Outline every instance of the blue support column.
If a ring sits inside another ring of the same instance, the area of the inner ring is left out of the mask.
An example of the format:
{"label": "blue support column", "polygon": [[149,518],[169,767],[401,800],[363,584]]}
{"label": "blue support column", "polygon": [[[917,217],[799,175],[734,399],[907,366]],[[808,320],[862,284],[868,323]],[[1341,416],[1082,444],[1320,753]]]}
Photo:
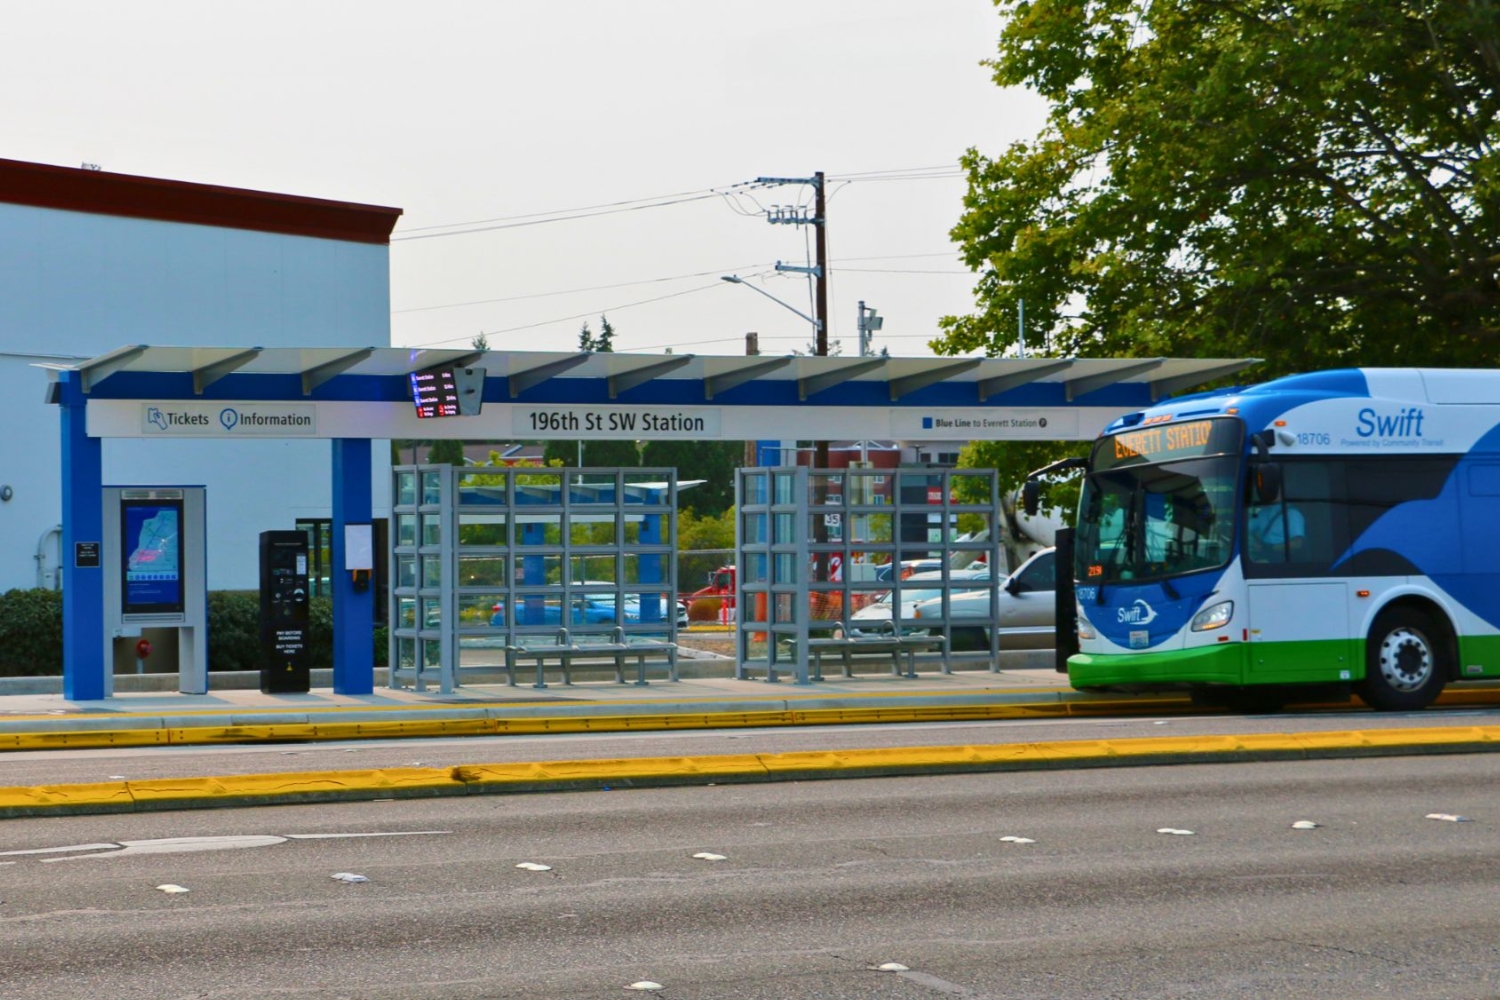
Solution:
{"label": "blue support column", "polygon": [[[514,622],[507,624],[524,625],[546,625],[546,598],[540,595],[531,594],[516,602],[519,606],[514,613]],[[519,558],[521,571],[518,583],[523,586],[541,586],[547,584],[545,556],[522,554]],[[545,545],[546,541],[545,525],[533,522],[518,525],[516,535],[519,546],[524,547]],[[559,625],[572,626],[570,616],[559,609]]]}
{"label": "blue support column", "polygon": [[333,691],[339,694],[360,695],[373,693],[374,669],[374,580],[365,590],[356,590],[350,573],[345,568],[345,524],[368,524],[372,522],[371,443],[369,439],[333,439],[332,444],[332,565],[330,576],[333,602]]}
{"label": "blue support column", "polygon": [[[73,701],[102,699],[107,696],[103,593],[102,440],[86,436],[86,400],[81,387],[81,372],[60,372],[62,524],[61,563],[63,586],[63,698]],[[92,545],[92,565],[78,566],[80,542],[87,553]]]}
{"label": "blue support column", "polygon": [[[662,545],[666,538],[666,515],[662,513],[642,514],[639,532],[639,540],[642,545]],[[643,585],[660,584],[663,580],[663,555],[656,553],[642,553],[637,556],[638,582]],[[661,592],[642,594],[640,605],[640,622],[654,624],[664,623],[667,610],[675,601],[675,595],[669,595],[667,607],[662,606],[662,598],[658,596]],[[653,503],[659,498],[652,496]]]}

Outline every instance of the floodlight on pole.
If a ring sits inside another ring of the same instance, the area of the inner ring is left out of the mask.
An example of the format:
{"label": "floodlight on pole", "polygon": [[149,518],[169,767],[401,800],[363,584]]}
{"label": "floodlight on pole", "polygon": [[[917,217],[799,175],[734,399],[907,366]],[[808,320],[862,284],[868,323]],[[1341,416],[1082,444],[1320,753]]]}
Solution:
{"label": "floodlight on pole", "polygon": [[815,331],[821,331],[822,327],[821,321],[804,313],[793,306],[758,287],[748,283],[736,275],[724,275],[719,279],[727,282],[741,285],[755,291],[795,314],[812,325]]}

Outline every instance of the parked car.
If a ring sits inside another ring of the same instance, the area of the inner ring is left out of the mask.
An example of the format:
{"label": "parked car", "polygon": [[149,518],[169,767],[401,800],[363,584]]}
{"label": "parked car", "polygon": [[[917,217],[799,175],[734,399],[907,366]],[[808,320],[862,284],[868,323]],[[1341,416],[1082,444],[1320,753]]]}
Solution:
{"label": "parked car", "polygon": [[[1055,646],[1055,602],[1056,572],[1055,549],[1049,548],[1037,552],[1008,576],[998,589],[996,615],[1000,633],[1000,649],[1049,649]],[[950,595],[948,612],[951,626],[951,649],[956,651],[989,649],[990,629],[986,626],[959,626],[958,621],[967,618],[988,618],[991,612],[989,591]],[[911,613],[914,618],[941,618],[943,613],[940,599],[920,602]]]}
{"label": "parked car", "polygon": [[[616,595],[612,593],[574,594],[570,601],[569,625],[614,624],[637,624],[642,620],[639,595],[628,595],[623,604],[623,621],[616,613],[615,601]],[[561,607],[557,600],[548,599],[539,607],[523,601],[518,616],[518,625],[562,625]],[[493,605],[490,626],[501,627],[506,625],[505,605],[503,601]],[[676,601],[677,627],[685,627],[687,623],[687,607],[680,601]]]}
{"label": "parked car", "polygon": [[[639,594],[627,594],[625,604],[626,623],[632,624],[640,621]],[[675,601],[676,608],[677,628],[688,627],[688,604],[680,599]],[[573,582],[575,586],[592,586],[615,587],[614,582],[582,580]],[[591,599],[613,602],[614,597],[613,593],[588,594]]]}
{"label": "parked car", "polygon": [[[575,595],[571,600],[567,625],[571,626],[583,624],[617,624],[613,595]],[[563,624],[560,602],[554,599],[544,599],[540,606],[524,598],[519,603],[517,625],[550,625],[559,626]],[[507,624],[505,603],[501,601],[493,605],[490,625],[499,627]]]}
{"label": "parked car", "polygon": [[[892,614],[896,593],[892,590],[884,592],[873,602],[852,615],[849,622],[848,637],[855,638],[892,634]],[[901,597],[901,618],[911,618],[919,605],[935,598],[941,598],[943,591],[943,573],[932,571],[913,574],[902,580]],[[988,567],[968,570],[951,570],[949,576],[950,594],[954,596],[969,592],[968,582],[987,584],[990,578]],[[833,636],[837,638],[844,637],[843,626],[834,628]],[[925,629],[906,627],[906,632],[925,632]]]}
{"label": "parked car", "polygon": [[[905,560],[899,564],[901,579],[907,579],[915,575],[940,572],[942,567],[942,560],[935,558]],[[897,563],[885,563],[876,568],[875,577],[876,581],[888,581],[892,580]]]}

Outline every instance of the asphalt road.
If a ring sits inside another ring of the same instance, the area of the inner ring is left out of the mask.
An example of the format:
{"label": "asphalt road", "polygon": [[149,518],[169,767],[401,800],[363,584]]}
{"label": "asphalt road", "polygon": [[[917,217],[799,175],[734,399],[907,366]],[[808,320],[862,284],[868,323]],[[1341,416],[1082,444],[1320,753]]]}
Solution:
{"label": "asphalt road", "polygon": [[1500,709],[1457,708],[1409,713],[1341,712],[1304,712],[1259,716],[1225,715],[972,721],[942,723],[785,727],[604,734],[584,733],[525,736],[424,738],[219,746],[198,745],[59,750],[0,753],[0,787],[210,776],[422,766],[447,767],[465,764],[683,756],[1067,741],[1142,737],[1403,729],[1452,726],[1485,726],[1500,723]]}
{"label": "asphalt road", "polygon": [[[1476,998],[1500,996],[1500,755],[1480,755],[1018,773],[446,799],[4,821],[0,852],[0,867],[0,997],[91,998],[584,998],[630,996],[627,984],[652,979],[676,1000],[1211,997]],[[183,837],[240,837],[230,842],[113,844]],[[1466,823],[1423,818],[1432,811],[1467,816]],[[331,878],[342,871],[369,878],[352,885]],[[551,871],[520,871],[519,862],[549,864]],[[908,971],[875,971],[889,961]]]}

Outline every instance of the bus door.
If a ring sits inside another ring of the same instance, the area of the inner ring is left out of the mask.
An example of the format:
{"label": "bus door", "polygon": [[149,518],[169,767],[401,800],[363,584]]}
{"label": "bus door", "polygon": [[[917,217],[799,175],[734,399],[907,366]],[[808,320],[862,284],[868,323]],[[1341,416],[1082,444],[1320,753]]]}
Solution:
{"label": "bus door", "polygon": [[1353,658],[1359,645],[1350,635],[1350,584],[1347,578],[1330,575],[1343,537],[1336,529],[1329,477],[1325,464],[1286,461],[1282,465],[1285,479],[1281,495],[1268,504],[1248,496],[1242,539],[1243,565],[1247,586],[1249,652],[1246,681],[1252,683],[1297,683],[1352,681],[1360,676]]}
{"label": "bus door", "polygon": [[1350,656],[1355,644],[1349,639],[1349,584],[1341,580],[1248,580],[1249,641],[1246,682],[1253,683],[1298,683],[1353,680]]}

